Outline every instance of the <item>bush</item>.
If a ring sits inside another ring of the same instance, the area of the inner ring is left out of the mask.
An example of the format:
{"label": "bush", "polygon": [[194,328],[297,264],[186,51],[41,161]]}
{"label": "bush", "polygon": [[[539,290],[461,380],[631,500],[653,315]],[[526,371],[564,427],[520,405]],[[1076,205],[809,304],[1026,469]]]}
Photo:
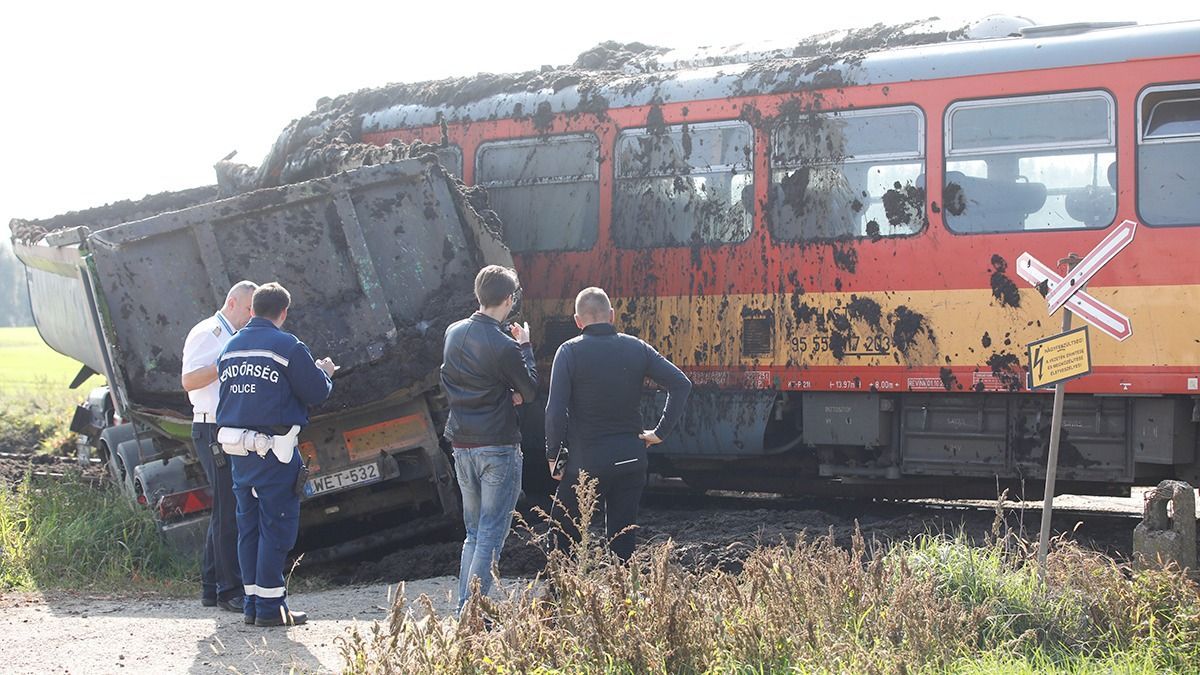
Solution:
{"label": "bush", "polygon": [[[1141,671],[1186,670],[1200,663],[1200,590],[1179,571],[1135,572],[1069,542],[1058,541],[1049,559],[1047,591],[1040,587],[1029,549],[1009,535],[976,547],[960,536],[930,535],[888,546],[856,536],[847,550],[826,537],[754,550],[739,573],[692,570],[680,565],[670,543],[641,549],[629,566],[620,564],[587,537],[569,557],[551,552],[544,576],[509,592],[503,600],[475,599],[468,603],[461,620],[437,617],[427,597],[418,599],[415,611],[399,596],[388,620],[365,633],[355,630],[340,644],[349,672],[411,673],[526,672],[685,673],[845,672],[888,673],[1007,670],[1076,672],[1097,667]],[[594,485],[580,487],[584,533],[595,504]]]}
{"label": "bush", "polygon": [[53,481],[34,481],[28,476],[14,488],[0,491],[0,589],[23,589],[67,588],[107,591],[128,590],[134,583],[140,592],[150,588],[171,592],[192,591],[190,579],[197,576],[197,560],[180,557],[160,536],[149,510],[135,505],[114,489],[97,488],[75,476]]}

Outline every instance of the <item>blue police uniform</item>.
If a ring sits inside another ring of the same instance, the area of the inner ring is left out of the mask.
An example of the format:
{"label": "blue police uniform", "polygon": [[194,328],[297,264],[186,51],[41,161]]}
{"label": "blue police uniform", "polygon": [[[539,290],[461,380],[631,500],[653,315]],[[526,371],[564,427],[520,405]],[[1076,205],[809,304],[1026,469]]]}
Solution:
{"label": "blue police uniform", "polygon": [[[264,318],[255,317],[227,344],[219,360],[220,397],[216,417],[219,428],[241,428],[268,435],[285,435],[291,427],[308,424],[307,406],[321,403],[331,394],[332,380],[316,365],[307,345]],[[300,499],[294,488],[303,461],[292,445],[286,452],[249,453],[243,456],[231,456],[233,487],[237,502],[238,554],[245,594],[244,613],[248,623],[257,618],[286,617],[284,570],[285,559],[297,539]]]}

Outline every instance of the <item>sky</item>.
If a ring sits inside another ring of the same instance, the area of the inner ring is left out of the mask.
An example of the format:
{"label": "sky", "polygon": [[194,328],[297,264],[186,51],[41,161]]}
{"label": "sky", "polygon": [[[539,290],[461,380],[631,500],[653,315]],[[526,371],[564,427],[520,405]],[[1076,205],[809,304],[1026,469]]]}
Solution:
{"label": "sky", "polygon": [[0,125],[5,134],[0,170],[0,235],[12,217],[39,218],[146,194],[214,183],[213,163],[235,149],[241,162],[257,165],[286,123],[312,109],[317,98],[385,84],[491,72],[509,72],[572,62],[579,53],[604,40],[635,41],[680,48],[764,40],[793,40],[822,31],[933,17],[970,20],[993,14],[1020,15],[1041,23],[1128,20],[1149,23],[1200,18],[1200,10],[1183,3],[1151,3],[1011,0],[1001,3],[943,1],[827,3],[823,2],[672,2],[632,1],[414,2],[215,0],[184,2],[8,2],[0,10]]}

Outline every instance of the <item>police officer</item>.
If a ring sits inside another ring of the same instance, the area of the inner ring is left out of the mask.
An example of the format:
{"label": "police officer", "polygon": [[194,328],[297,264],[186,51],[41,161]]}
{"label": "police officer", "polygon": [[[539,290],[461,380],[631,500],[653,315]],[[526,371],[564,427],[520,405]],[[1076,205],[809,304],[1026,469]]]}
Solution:
{"label": "police officer", "polygon": [[253,319],[227,345],[219,360],[220,399],[217,411],[218,437],[232,464],[233,489],[237,500],[238,551],[245,596],[244,621],[261,627],[305,624],[308,615],[287,608],[284,575],[285,558],[298,537],[302,460],[296,449],[298,433],[308,422],[307,407],[323,402],[331,393],[334,364],[327,358],[315,362],[306,344],[281,329],[287,317],[291,297],[287,290],[275,282],[260,286],[252,298]]}
{"label": "police officer", "polygon": [[202,573],[202,604],[209,607],[216,606],[228,611],[242,612],[242,585],[237,556],[236,502],[233,493],[230,466],[223,456],[215,455],[212,447],[216,440],[216,415],[219,392],[217,365],[218,358],[225,345],[250,319],[252,293],[258,287],[250,281],[240,281],[229,290],[222,308],[193,327],[186,338],[182,356],[182,386],[187,391],[193,410],[192,439],[196,453],[208,480],[212,497],[212,507],[203,554]]}
{"label": "police officer", "polygon": [[[632,530],[646,478],[647,447],[660,443],[679,421],[691,389],[691,382],[680,370],[648,344],[635,337],[617,332],[612,324],[615,315],[606,292],[593,286],[578,293],[575,303],[575,321],[583,334],[561,345],[553,360],[545,423],[546,451],[552,477],[560,480],[556,501],[566,509],[566,519],[557,505],[552,511],[552,519],[557,520],[567,536],[577,540],[579,536],[572,523],[579,518],[576,487],[581,469],[597,480],[600,500],[604,507],[606,532],[610,549],[625,562],[631,557],[637,540]],[[640,409],[644,378],[649,377],[669,391],[664,410],[655,430],[643,430]],[[569,449],[563,473],[555,474],[556,461],[565,441]],[[560,536],[555,538],[558,549],[566,549],[570,543]]]}

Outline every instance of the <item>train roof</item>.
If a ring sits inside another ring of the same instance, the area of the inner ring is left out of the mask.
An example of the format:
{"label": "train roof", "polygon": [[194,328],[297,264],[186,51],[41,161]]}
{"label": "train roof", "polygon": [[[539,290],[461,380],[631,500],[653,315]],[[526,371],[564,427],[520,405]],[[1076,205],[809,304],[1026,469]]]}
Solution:
{"label": "train roof", "polygon": [[507,76],[482,74],[475,77],[367,90],[324,102],[326,108],[352,109],[362,117],[361,131],[367,133],[435,124],[525,117],[564,113],[597,113],[613,108],[788,92],[830,87],[893,83],[1198,54],[1200,50],[1200,20],[1142,26],[1127,24],[1070,24],[1058,26],[1029,26],[1013,36],[971,40],[969,28],[946,29],[926,21],[904,24],[892,33],[859,33],[826,34],[791,48],[711,50],[690,56],[634,43],[639,51],[612,70],[586,68],[586,52],[575,66]]}

